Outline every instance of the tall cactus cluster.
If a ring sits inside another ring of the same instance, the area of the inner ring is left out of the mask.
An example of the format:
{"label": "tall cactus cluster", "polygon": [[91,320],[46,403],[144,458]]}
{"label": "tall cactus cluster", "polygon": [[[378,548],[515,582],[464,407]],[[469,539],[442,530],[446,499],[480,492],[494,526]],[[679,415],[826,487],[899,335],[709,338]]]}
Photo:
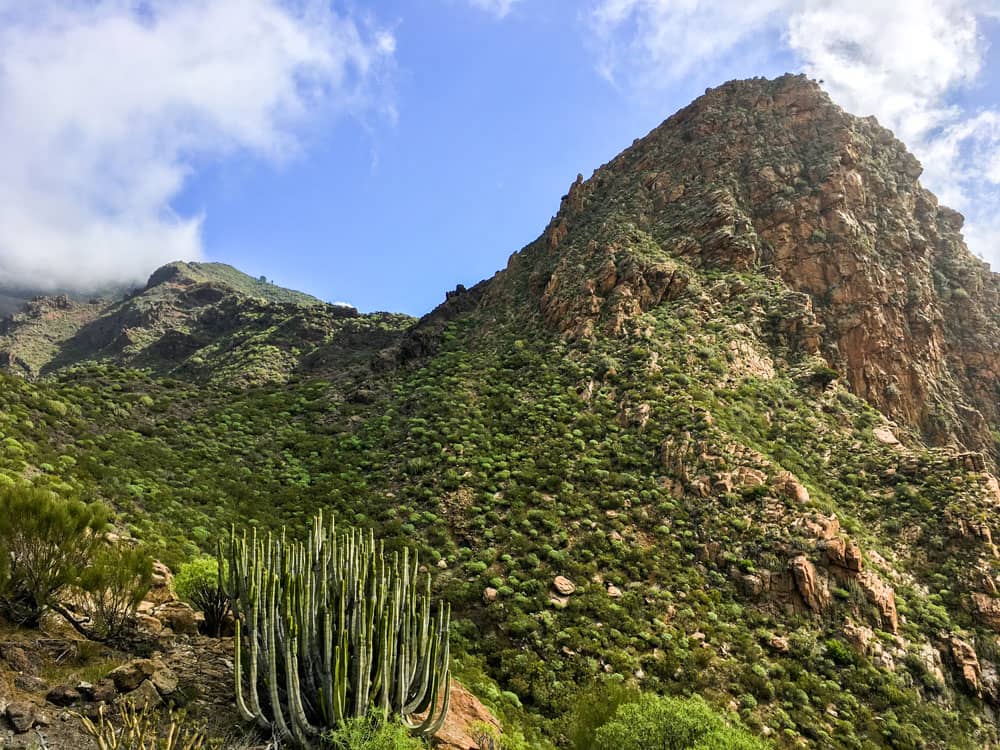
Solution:
{"label": "tall cactus cluster", "polygon": [[282,739],[305,749],[317,746],[323,733],[345,720],[377,711],[387,718],[395,716],[416,733],[429,737],[438,731],[447,713],[450,695],[449,662],[449,607],[441,606],[432,614],[429,574],[425,586],[420,586],[418,559],[407,550],[388,559],[373,534],[354,531],[338,535],[333,521],[325,524],[321,514],[314,519],[307,541],[292,541],[284,537],[232,534],[228,550],[220,548],[220,557],[228,558],[227,584],[237,615],[235,674],[237,707],[244,718],[276,733]]}

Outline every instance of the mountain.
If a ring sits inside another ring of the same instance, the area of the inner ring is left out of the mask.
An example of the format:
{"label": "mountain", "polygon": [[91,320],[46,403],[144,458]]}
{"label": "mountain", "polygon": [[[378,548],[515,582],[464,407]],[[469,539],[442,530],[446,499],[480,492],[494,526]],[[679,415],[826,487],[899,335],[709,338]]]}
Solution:
{"label": "mountain", "polygon": [[65,295],[35,298],[18,313],[0,323],[0,359],[8,370],[33,378],[65,367],[94,362],[109,362],[197,379],[231,383],[256,383],[286,378],[295,371],[321,369],[332,352],[368,355],[392,342],[392,332],[410,323],[406,316],[384,314],[362,315],[350,307],[327,304],[311,296],[247,276],[226,264],[175,262],[154,271],[145,287],[118,299],[96,298],[84,301]]}
{"label": "mountain", "polygon": [[117,510],[121,532],[145,541],[170,566],[213,546],[232,524],[294,529],[320,507],[347,526],[374,528],[391,548],[415,546],[433,577],[434,592],[453,604],[455,672],[529,747],[563,747],[602,683],[625,683],[647,691],[700,694],[782,748],[988,748],[1000,743],[1000,554],[991,536],[1000,500],[996,471],[998,278],[963,245],[960,215],[941,206],[919,183],[920,166],[887,129],[843,112],[809,79],[733,81],[710,91],[569,190],[542,236],[512,256],[503,271],[470,289],[458,288],[420,322],[383,314],[367,316],[298,298],[268,298],[232,270],[171,264],[131,299],[115,302],[37,301],[1,331],[11,375],[0,381],[0,475],[104,499]]}

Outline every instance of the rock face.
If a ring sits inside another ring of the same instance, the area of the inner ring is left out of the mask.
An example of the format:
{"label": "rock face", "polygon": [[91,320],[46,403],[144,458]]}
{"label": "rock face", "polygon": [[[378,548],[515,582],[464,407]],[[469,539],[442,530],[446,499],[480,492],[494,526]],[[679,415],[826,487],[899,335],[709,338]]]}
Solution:
{"label": "rock face", "polygon": [[[917,429],[937,445],[955,441],[976,450],[994,450],[986,423],[1000,420],[1000,400],[994,398],[1000,378],[1000,278],[966,249],[961,233],[963,216],[942,206],[919,182],[922,166],[889,131],[870,118],[857,118],[842,111],[816,83],[802,76],[734,81],[710,90],[592,175],[575,180],[543,236],[514,257],[484,297],[509,301],[525,289],[546,325],[570,337],[626,332],[637,314],[682,294],[690,281],[678,258],[693,266],[741,270],[767,265],[792,289],[781,334],[801,351],[818,351],[848,382],[852,390],[898,422]],[[891,432],[880,432],[880,439],[890,443]],[[614,230],[630,225],[631,235]]]}
{"label": "rock face", "polygon": [[449,710],[442,727],[435,736],[436,746],[445,750],[489,750],[479,746],[474,735],[478,725],[485,725],[500,729],[500,723],[476,697],[457,681],[452,680]]}
{"label": "rock face", "polygon": [[823,611],[830,601],[830,597],[826,582],[820,578],[814,565],[806,556],[800,555],[793,559],[789,564],[796,588],[806,605],[814,612],[819,613]]}

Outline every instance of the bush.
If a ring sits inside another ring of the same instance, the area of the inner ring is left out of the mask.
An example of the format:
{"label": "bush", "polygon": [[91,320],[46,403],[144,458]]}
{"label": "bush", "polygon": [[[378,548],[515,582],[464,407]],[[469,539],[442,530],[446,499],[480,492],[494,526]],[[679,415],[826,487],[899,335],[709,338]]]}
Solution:
{"label": "bush", "polygon": [[181,565],[174,579],[175,591],[180,598],[187,601],[205,614],[205,633],[216,638],[220,635],[223,622],[230,611],[231,602],[220,582],[218,562],[217,558],[203,557]]}
{"label": "bush", "polygon": [[79,587],[84,593],[84,608],[91,622],[85,633],[90,638],[106,642],[119,640],[134,629],[136,609],[150,588],[152,581],[152,558],[143,548],[107,547],[98,551],[92,563],[80,574]]}
{"label": "bush", "polygon": [[606,682],[579,693],[574,701],[574,708],[569,717],[566,733],[572,747],[576,750],[590,750],[593,746],[596,730],[611,719],[621,705],[637,701],[641,695],[636,689],[627,687],[622,682]]}
{"label": "bush", "polygon": [[401,725],[382,721],[378,717],[366,718],[349,719],[326,735],[327,742],[336,750],[425,750],[428,745],[414,737]]}
{"label": "bush", "polygon": [[30,627],[37,627],[45,613],[53,607],[65,590],[77,582],[79,575],[94,560],[95,554],[103,542],[101,535],[107,524],[110,511],[100,503],[86,504],[76,499],[64,499],[49,491],[20,484],[0,486],[0,610],[11,621]]}
{"label": "bush", "polygon": [[729,726],[720,715],[700,697],[681,699],[644,694],[638,701],[621,705],[610,721],[596,730],[594,750],[646,750],[653,747],[664,750],[766,750],[768,745],[742,729]]}

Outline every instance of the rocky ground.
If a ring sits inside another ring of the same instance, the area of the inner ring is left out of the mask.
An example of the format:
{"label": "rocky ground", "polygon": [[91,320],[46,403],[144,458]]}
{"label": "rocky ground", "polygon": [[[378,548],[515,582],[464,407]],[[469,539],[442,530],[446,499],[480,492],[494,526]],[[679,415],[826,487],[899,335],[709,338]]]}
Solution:
{"label": "rocky ground", "polygon": [[[98,744],[85,730],[82,715],[97,721],[102,713],[114,721],[120,702],[129,701],[167,713],[170,709],[183,710],[188,718],[205,727],[208,735],[230,750],[249,750],[268,747],[267,739],[240,721],[233,697],[233,637],[211,638],[198,633],[204,616],[172,595],[170,570],[157,563],[157,583],[139,607],[140,636],[128,650],[112,648],[82,639],[56,617],[49,618],[41,630],[32,631],[5,625],[0,631],[0,747],[15,750],[97,749]],[[449,715],[437,738],[437,746],[446,750],[465,750],[476,747],[471,728],[480,723],[500,725],[476,697],[453,680]]]}

